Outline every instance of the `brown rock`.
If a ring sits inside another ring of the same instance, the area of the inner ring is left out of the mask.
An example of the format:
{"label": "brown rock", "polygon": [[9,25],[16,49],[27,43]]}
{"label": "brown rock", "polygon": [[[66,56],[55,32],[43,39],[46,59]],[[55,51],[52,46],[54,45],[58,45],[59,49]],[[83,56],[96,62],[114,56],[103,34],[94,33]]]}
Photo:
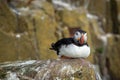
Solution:
{"label": "brown rock", "polygon": [[16,18],[14,14],[15,13],[12,13],[6,1],[2,0],[0,0],[0,29],[4,31],[9,32],[15,31],[17,23],[16,22]]}
{"label": "brown rock", "polygon": [[49,64],[47,65],[45,65],[47,66],[39,70],[40,72],[36,75],[35,79],[37,80],[46,79],[53,80],[60,79],[62,80],[67,79],[72,80],[74,78],[76,80],[80,80],[78,79],[83,80],[95,80],[95,78],[94,74],[95,74],[93,70],[91,69],[93,69],[90,63],[85,61],[86,60],[78,59],[64,59],[66,60],[61,60],[53,61],[49,62],[48,60]]}
{"label": "brown rock", "polygon": [[52,4],[48,3],[50,2],[44,1],[38,1],[34,0],[34,2],[33,0],[29,6],[28,4],[29,10],[25,12],[25,11],[21,10],[21,14],[22,12],[24,16],[24,12],[25,14],[25,18],[27,22],[28,29],[29,35],[30,33],[30,38],[33,39],[33,44],[35,40],[36,44],[35,42],[37,50],[37,51],[39,55],[38,57],[41,59],[57,58],[57,56],[55,52],[53,55],[53,51],[49,50],[50,46],[51,48],[51,43],[55,42],[56,40],[55,32],[56,30],[57,22],[55,20],[54,8],[53,8]]}
{"label": "brown rock", "polygon": [[[9,5],[8,7],[8,3],[2,0],[0,2],[0,15],[1,13],[0,20],[0,28],[1,26],[0,33],[1,39],[0,43],[1,49],[0,48],[1,61],[8,61],[20,59],[20,60],[29,59],[42,59],[55,58],[57,57],[55,53],[53,54],[54,53],[50,50],[49,49],[52,42],[56,41],[55,32],[57,24],[54,18],[54,9],[52,5],[50,3],[43,1],[32,1],[31,4],[27,5],[25,4],[28,2],[24,1],[16,1],[12,0],[10,3],[14,6],[16,6],[12,9],[16,8],[18,12],[19,10],[20,15],[13,12]],[[37,2],[39,2],[43,5],[39,6],[38,4],[40,4]],[[18,35],[19,36],[20,34],[20,38],[15,37]],[[12,55],[6,58],[5,58],[7,55]],[[21,5],[17,4],[19,3],[23,4]]]}
{"label": "brown rock", "polygon": [[7,3],[6,1],[2,0],[0,2],[0,29],[6,32],[11,33],[21,33],[27,31],[27,25],[25,20],[24,17],[20,16],[17,14],[12,12],[13,9],[15,12],[15,9],[10,7]]}
{"label": "brown rock", "polygon": [[[0,31],[0,62],[3,61],[10,61],[21,60],[32,59],[36,59],[37,57],[34,47],[34,44],[32,44],[31,40],[30,40],[28,35],[24,34],[13,34],[13,35]],[[21,37],[17,38],[19,37],[15,37],[19,35]]]}
{"label": "brown rock", "polygon": [[[6,79],[25,79],[32,80],[30,79],[39,80],[54,80],[58,79],[65,80],[63,79],[72,80],[96,80],[95,72],[93,68],[93,65],[87,61],[86,61],[83,59],[64,59],[60,60],[55,60],[39,61],[27,61],[17,62],[7,63],[3,63],[0,65],[1,71],[4,71],[4,75],[6,75],[6,77],[4,76],[1,78]],[[14,74],[14,77],[13,77],[9,75]],[[1,76],[2,74],[2,73],[0,74]]]}
{"label": "brown rock", "polygon": [[120,75],[119,77],[120,74],[120,70],[119,72],[120,68],[120,64],[119,66],[120,58],[119,59],[120,55],[119,53],[120,51],[120,44],[119,46],[120,42],[120,36],[116,36],[114,35],[108,38],[108,45],[106,53],[106,66],[108,69],[108,71],[112,79],[119,80],[120,80]]}
{"label": "brown rock", "polygon": [[40,59],[41,59],[56,58],[56,54],[52,54],[54,53],[50,50],[48,49],[51,47],[51,43],[55,42],[56,40],[55,34],[56,26],[57,25],[54,19],[52,19],[42,11],[37,11],[34,15],[33,17],[32,15],[32,19],[36,20],[35,21],[36,32],[36,36],[38,41],[39,51],[40,55]]}

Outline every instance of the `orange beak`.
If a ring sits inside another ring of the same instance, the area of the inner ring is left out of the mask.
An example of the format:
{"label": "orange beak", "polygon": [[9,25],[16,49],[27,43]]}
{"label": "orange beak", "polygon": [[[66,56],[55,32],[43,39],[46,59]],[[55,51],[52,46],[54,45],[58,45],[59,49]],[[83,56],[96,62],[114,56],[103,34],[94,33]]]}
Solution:
{"label": "orange beak", "polygon": [[83,44],[84,42],[84,36],[82,34],[82,37],[80,39],[80,44]]}

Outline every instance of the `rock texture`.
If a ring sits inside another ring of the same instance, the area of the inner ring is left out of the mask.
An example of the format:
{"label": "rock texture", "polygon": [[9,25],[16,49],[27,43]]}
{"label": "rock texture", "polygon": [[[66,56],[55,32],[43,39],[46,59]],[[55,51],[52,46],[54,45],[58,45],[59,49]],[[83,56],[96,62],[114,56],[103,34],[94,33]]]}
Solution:
{"label": "rock texture", "polygon": [[119,54],[120,50],[120,44],[119,46],[120,42],[120,36],[114,35],[113,35],[109,37],[108,40],[108,46],[106,52],[107,52],[105,60],[106,60],[106,66],[108,70],[108,72],[110,75],[112,80],[120,80],[120,75],[119,77],[120,74],[120,70],[119,72],[120,67],[119,63],[120,59],[119,56],[120,58],[120,52]]}
{"label": "rock texture", "polygon": [[28,61],[23,61],[8,63],[4,63],[0,64],[0,78],[1,80],[5,79],[12,80],[27,80],[25,79],[29,80],[33,80],[31,79],[38,80],[96,80],[96,76],[94,75],[96,75],[94,70],[92,64],[82,59],[64,59],[62,60],[55,60],[39,61],[34,61],[36,60]]}
{"label": "rock texture", "polygon": [[27,40],[29,39],[28,35],[21,35],[21,38],[16,38],[16,35],[12,35],[14,36],[5,33],[2,31],[0,31],[0,48],[1,46],[0,53],[0,61],[4,61],[7,60],[5,61],[14,60],[12,61],[17,60],[22,60],[20,59],[25,60],[27,58],[36,59],[35,49],[34,51],[33,47],[34,49],[34,45],[31,44],[31,41]]}
{"label": "rock texture", "polygon": [[[109,79],[110,77],[114,79],[119,80],[120,79],[118,75],[119,73],[119,42],[119,38],[118,38],[120,32],[120,28],[118,23],[120,22],[120,1],[118,0],[99,0],[101,1],[91,0],[92,1],[86,0],[81,1],[79,0],[0,0],[0,62],[9,61],[21,60],[38,59],[53,59],[57,58],[57,56],[54,52],[49,50],[50,46],[51,43],[56,41],[64,37],[68,37],[72,36],[75,30],[78,29],[82,29],[88,32],[88,44],[90,45],[91,49],[91,54],[88,58],[89,61],[93,63],[95,62],[96,64],[100,65],[100,69],[102,73],[104,79]],[[9,73],[8,77],[12,75],[16,76],[16,73],[12,72],[7,72]],[[114,15],[116,20],[117,19],[117,15],[115,13],[118,12],[118,21],[114,20]],[[6,74],[4,70],[0,73],[4,73],[0,76],[4,76]],[[35,77],[36,79],[40,76],[43,76],[39,73],[37,77]],[[107,33],[114,33],[118,34],[118,35],[110,34]],[[22,78],[26,78],[26,76],[22,76]],[[116,11],[117,12],[111,11],[111,10],[111,9]],[[55,62],[59,64],[59,61]],[[117,5],[116,7],[116,3],[117,1]],[[48,71],[46,74],[49,73]],[[31,76],[34,75],[30,74]],[[53,69],[52,66],[51,69]],[[116,8],[114,9],[111,8]],[[45,71],[44,69],[43,72]]]}
{"label": "rock texture", "polygon": [[[120,32],[120,25],[119,24],[120,20],[120,16],[119,18],[120,14],[120,1],[118,0],[102,0],[98,1],[94,0],[91,0],[89,3],[89,7],[88,8],[89,12],[98,16],[103,20],[105,26],[103,26],[104,31],[107,33],[111,33],[120,34],[119,30]],[[97,7],[94,7],[95,6]]]}
{"label": "rock texture", "polygon": [[[2,38],[0,43],[3,48],[0,49],[0,55],[1,60],[0,61],[6,61],[10,60],[11,61],[19,59],[23,60],[26,59],[48,59],[52,58],[53,59],[57,58],[57,56],[53,51],[49,50],[51,43],[57,41],[57,39],[60,39],[64,37],[70,37],[73,33],[72,29],[82,29],[88,32],[88,44],[90,45],[91,49],[91,54],[89,58],[88,58],[91,62],[95,62],[93,60],[93,55],[92,42],[90,30],[90,25],[87,16],[87,12],[85,8],[83,6],[78,9],[74,9],[70,10],[66,8],[64,8],[61,10],[57,9],[54,5],[55,4],[42,0],[28,0],[24,1],[18,0],[19,1],[14,0],[8,1],[10,0],[3,1],[5,0],[1,0],[0,3],[0,15],[1,13],[0,20],[1,20],[0,25],[1,28],[0,29],[2,36],[6,35],[6,37],[5,38],[1,37]],[[3,55],[2,53],[11,55],[8,59],[6,57],[6,59],[2,57]],[[12,39],[9,43],[4,43],[4,46],[3,43],[4,41],[9,40],[9,38]],[[11,49],[5,46],[8,46],[12,48],[13,49]],[[8,51],[6,51],[2,49],[6,49]],[[22,55],[24,54],[28,56],[26,56]],[[6,20],[4,19],[9,18]],[[17,56],[17,57],[15,56],[16,54]]]}
{"label": "rock texture", "polygon": [[[56,58],[56,54],[51,54],[53,52],[49,50],[49,49],[52,42],[56,41],[55,31],[56,29],[57,24],[55,20],[54,10],[53,6],[49,3],[45,1],[34,1],[31,3],[26,3],[30,0],[26,1],[22,1],[18,0],[19,1],[14,1],[14,0],[10,2],[8,1],[9,2],[2,0],[0,2],[0,37],[0,47],[1,45],[0,54],[0,61],[12,61],[20,59],[20,60],[31,59],[41,59]],[[41,6],[37,5],[38,3],[42,4]],[[49,57],[47,53],[50,53],[51,55]],[[5,58],[3,57],[10,55],[9,57]],[[18,4],[19,3],[21,4]]]}

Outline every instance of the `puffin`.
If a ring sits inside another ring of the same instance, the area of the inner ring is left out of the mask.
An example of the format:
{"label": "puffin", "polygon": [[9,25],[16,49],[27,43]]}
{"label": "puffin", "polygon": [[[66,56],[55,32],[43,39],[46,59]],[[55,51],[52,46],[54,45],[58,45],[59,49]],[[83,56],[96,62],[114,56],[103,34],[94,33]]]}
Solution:
{"label": "puffin", "polygon": [[56,51],[57,55],[61,58],[65,58],[63,59],[67,58],[68,59],[83,58],[87,58],[90,54],[90,48],[88,44],[87,43],[87,35],[86,31],[82,30],[79,30],[75,31],[74,35],[72,37],[68,38],[63,38],[54,43],[51,44],[51,48],[49,49]]}

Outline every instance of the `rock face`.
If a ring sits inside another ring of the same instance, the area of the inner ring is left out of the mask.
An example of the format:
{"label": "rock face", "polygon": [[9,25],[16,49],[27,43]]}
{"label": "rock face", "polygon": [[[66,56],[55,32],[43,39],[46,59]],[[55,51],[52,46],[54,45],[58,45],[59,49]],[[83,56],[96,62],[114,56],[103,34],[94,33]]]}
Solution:
{"label": "rock face", "polygon": [[[75,9],[71,10],[64,9],[60,10],[56,9],[54,6],[54,4],[43,0],[28,0],[24,1],[18,0],[19,1],[14,0],[8,1],[1,0],[0,3],[0,18],[1,22],[0,23],[1,39],[0,43],[2,47],[1,49],[0,47],[0,58],[3,60],[0,60],[1,61],[11,61],[19,59],[23,60],[26,59],[53,59],[57,58],[57,56],[53,51],[49,50],[51,43],[52,43],[64,37],[70,37],[73,33],[72,29],[82,29],[86,31],[87,31],[89,37],[88,39],[88,43],[92,49],[92,42],[90,32],[90,27],[88,19],[86,16],[87,12],[85,8],[83,7],[80,8],[80,10]],[[91,54],[89,58],[88,58],[91,62],[95,62],[93,60],[93,49],[92,51],[91,49]],[[1,57],[6,55],[10,55],[9,59]],[[9,40],[10,38],[10,41],[9,42],[5,42],[3,41]],[[9,18],[6,20],[4,19]],[[25,54],[26,56],[22,55]],[[3,44],[4,42],[4,46]],[[17,58],[16,56],[17,54]]]}
{"label": "rock face", "polygon": [[[54,10],[53,6],[49,3],[45,1],[35,1],[29,4],[27,4],[27,2],[18,0],[17,2],[13,0],[12,2],[7,3],[7,1],[1,0],[0,3],[0,48],[1,46],[0,53],[0,61],[12,61],[20,59],[20,60],[31,59],[41,59],[56,58],[56,54],[51,54],[53,52],[49,50],[49,49],[52,42],[56,41],[55,32],[57,23],[56,23],[54,15]],[[37,5],[37,3],[43,4],[41,6]],[[50,53],[51,55],[49,57],[47,53]],[[8,55],[10,55],[9,57],[3,58]],[[21,5],[20,5],[16,3],[21,3]]]}
{"label": "rock face", "polygon": [[120,63],[119,65],[120,57],[119,59],[120,55],[120,52],[119,54],[120,50],[120,44],[119,46],[120,42],[120,36],[113,35],[109,37],[108,40],[108,46],[106,52],[107,52],[106,57],[106,66],[108,70],[108,72],[110,75],[112,79],[113,80],[120,80],[120,76],[118,75],[120,75],[120,71],[117,70],[120,70]]}
{"label": "rock face", "polygon": [[39,61],[34,61],[36,60],[31,61],[15,62],[10,63],[6,63],[0,64],[0,78],[1,80],[5,79],[10,80],[23,80],[25,79],[30,80],[34,79],[35,80],[96,80],[96,76],[94,75],[96,75],[94,70],[92,64],[82,59],[65,59],[61,60],[55,60]]}
{"label": "rock face", "polygon": [[120,32],[120,24],[119,26],[120,18],[120,1],[118,0],[102,0],[98,1],[94,0],[91,0],[89,3],[89,7],[88,8],[89,12],[98,16],[103,19],[104,25],[106,26],[103,26],[104,31],[107,33],[111,33],[120,34],[119,30]]}

